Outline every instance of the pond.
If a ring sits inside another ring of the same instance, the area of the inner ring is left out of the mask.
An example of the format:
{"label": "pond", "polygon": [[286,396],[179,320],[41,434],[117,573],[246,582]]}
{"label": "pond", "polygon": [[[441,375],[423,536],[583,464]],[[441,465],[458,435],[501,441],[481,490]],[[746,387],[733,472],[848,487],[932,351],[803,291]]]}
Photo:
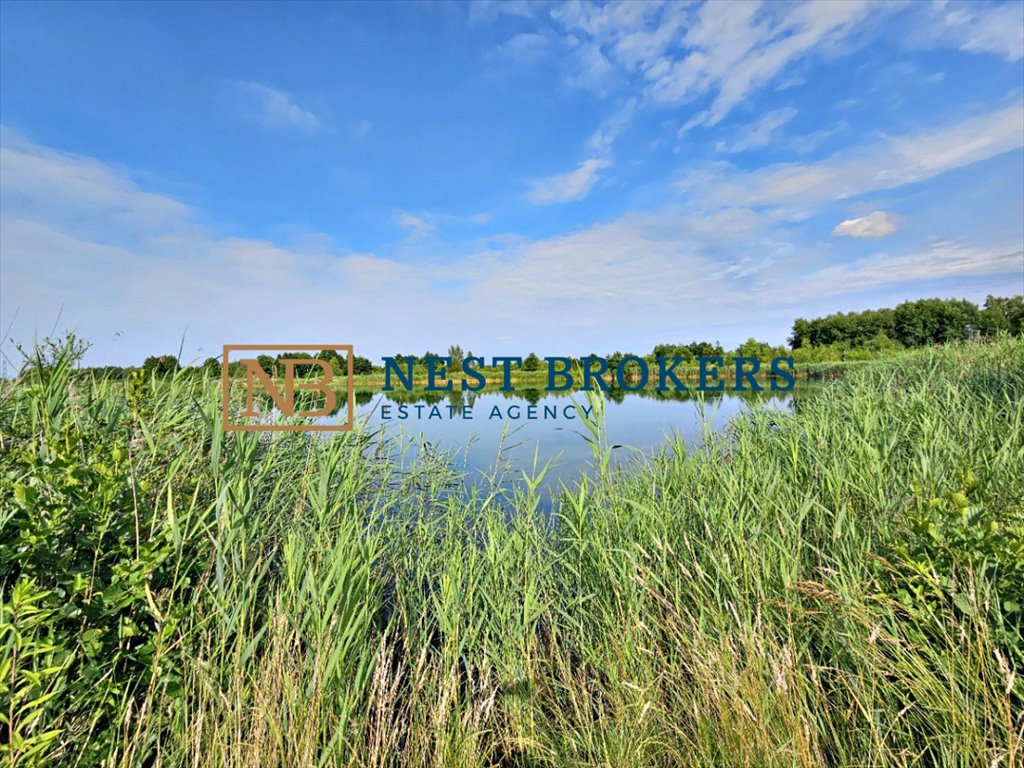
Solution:
{"label": "pond", "polygon": [[[373,430],[381,430],[406,448],[395,452],[395,460],[410,468],[423,451],[448,452],[467,483],[510,485],[550,463],[541,488],[547,505],[563,484],[571,486],[591,467],[594,456],[581,412],[591,408],[584,393],[556,394],[535,390],[520,390],[508,393],[498,391],[437,393],[417,392],[356,392],[356,419]],[[690,450],[700,445],[708,431],[720,432],[736,417],[755,408],[771,408],[790,413],[796,399],[814,387],[799,384],[791,393],[715,393],[699,398],[686,393],[628,392],[616,389],[604,396],[604,424],[614,466],[651,457],[672,440],[679,440]]]}

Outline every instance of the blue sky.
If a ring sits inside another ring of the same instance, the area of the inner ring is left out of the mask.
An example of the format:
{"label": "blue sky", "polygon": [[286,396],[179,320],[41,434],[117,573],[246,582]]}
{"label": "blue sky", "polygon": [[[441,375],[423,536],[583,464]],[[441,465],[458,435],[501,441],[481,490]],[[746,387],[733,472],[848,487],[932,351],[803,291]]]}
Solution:
{"label": "blue sky", "polygon": [[185,362],[217,354],[224,343],[351,343],[365,356],[442,350],[453,342],[482,355],[647,352],[658,342],[710,339],[732,346],[748,337],[783,343],[795,317],[889,305],[924,296],[984,297],[1024,292],[1024,3],[521,3],[188,4],[3,3],[0,8],[0,331],[22,342],[56,328],[74,330],[93,341],[87,362],[130,364],[183,347]]}

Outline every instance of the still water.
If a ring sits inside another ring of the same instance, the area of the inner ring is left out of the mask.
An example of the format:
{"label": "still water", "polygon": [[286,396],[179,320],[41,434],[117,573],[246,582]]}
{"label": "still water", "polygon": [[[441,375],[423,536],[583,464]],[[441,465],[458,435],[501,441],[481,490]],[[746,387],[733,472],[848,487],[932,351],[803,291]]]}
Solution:
{"label": "still water", "polygon": [[[575,393],[572,397],[527,389],[510,393],[494,392],[471,393],[379,392],[356,392],[356,419],[374,431],[379,430],[409,447],[394,455],[406,468],[413,465],[423,451],[448,453],[467,484],[489,485],[496,480],[505,487],[520,480],[523,472],[533,476],[535,467],[551,466],[540,488],[548,500],[559,491],[562,483],[571,486],[591,467],[594,455],[580,411],[591,407],[583,393]],[[647,459],[675,438],[691,450],[700,445],[708,433],[722,432],[732,420],[753,409],[770,408],[789,413],[797,397],[807,394],[800,385],[790,393],[717,393],[698,398],[684,393],[628,392],[617,390],[604,396],[604,422],[608,445],[613,446],[613,466]]]}

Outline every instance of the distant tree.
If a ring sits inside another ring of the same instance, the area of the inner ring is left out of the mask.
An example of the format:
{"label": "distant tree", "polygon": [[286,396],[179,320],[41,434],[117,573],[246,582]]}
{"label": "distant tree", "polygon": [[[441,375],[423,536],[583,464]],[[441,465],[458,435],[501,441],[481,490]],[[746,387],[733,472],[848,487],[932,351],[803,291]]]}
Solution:
{"label": "distant tree", "polygon": [[921,346],[931,344],[940,344],[958,340],[969,340],[980,330],[980,312],[977,306],[966,300],[946,300],[935,298],[902,303],[894,309],[895,337],[906,346]]}
{"label": "distant tree", "polygon": [[176,356],[172,355],[162,355],[160,356],[151,356],[145,359],[142,369],[146,375],[155,374],[161,376],[176,373],[181,367]]}
{"label": "distant tree", "polygon": [[221,374],[221,362],[212,357],[208,357],[203,363],[201,368],[204,373],[205,374],[212,377],[219,377]]}
{"label": "distant tree", "polygon": [[101,366],[81,368],[78,370],[82,374],[103,380],[123,380],[130,369],[114,365],[108,366]]}
{"label": "distant tree", "polygon": [[279,353],[274,360],[279,363],[284,359],[306,360],[310,360],[314,359],[314,356],[307,352],[299,351],[294,352],[285,352]]}
{"label": "distant tree", "polygon": [[712,343],[708,342],[695,342],[690,343],[687,347],[688,356],[692,358],[703,357],[711,357],[724,355],[724,350],[722,346],[719,342]]}
{"label": "distant tree", "polygon": [[871,339],[864,344],[863,348],[877,355],[885,353],[895,353],[900,351],[905,348],[899,341],[889,338],[885,333],[880,331]]}
{"label": "distant tree", "polygon": [[659,344],[655,346],[652,353],[652,357],[682,357],[690,360],[700,357],[724,356],[724,350],[720,343],[700,342],[694,341],[686,345],[678,344]]}
{"label": "distant tree", "polygon": [[463,352],[460,345],[451,345],[448,350],[448,355],[451,359],[451,369],[457,371],[461,369],[463,359]]}
{"label": "distant tree", "polygon": [[[288,359],[295,360],[310,360],[317,359],[312,354],[302,351],[296,351],[294,352],[283,352],[278,354],[274,359],[278,372],[283,375],[284,373],[284,367],[282,360]],[[311,371],[310,366],[299,363],[294,366],[294,372],[296,376],[305,376]]]}
{"label": "distant tree", "polygon": [[652,351],[652,357],[684,357],[688,355],[688,349],[682,345],[670,344],[657,344]]}
{"label": "distant tree", "polygon": [[732,357],[752,357],[762,361],[770,360],[785,350],[781,349],[757,340],[753,338],[749,338],[735,350]]}
{"label": "distant tree", "polygon": [[792,331],[788,339],[788,343],[792,349],[796,349],[807,346],[811,346],[811,322],[803,318],[797,318],[794,322]]}
{"label": "distant tree", "polygon": [[268,376],[276,376],[276,364],[275,360],[272,356],[265,354],[259,354],[256,359],[259,366]]}
{"label": "distant tree", "polygon": [[859,345],[864,344],[880,335],[892,339],[895,335],[895,310],[886,308],[877,310],[869,310],[862,313],[862,319],[858,337],[852,342]]}
{"label": "distant tree", "polygon": [[323,361],[327,362],[331,365],[332,373],[336,376],[347,375],[347,361],[339,354],[337,350],[331,349],[325,349],[316,354],[316,358]]}
{"label": "distant tree", "polygon": [[[347,375],[348,364],[347,357],[332,349],[325,349],[316,354],[316,359],[322,360],[328,362],[331,366],[333,374],[338,377]],[[353,375],[370,374],[373,370],[372,362],[367,358],[355,355],[353,358]]]}
{"label": "distant tree", "polygon": [[438,354],[428,350],[417,357],[412,358],[415,360],[414,365],[424,370],[429,364],[430,360],[435,359],[440,356]]}
{"label": "distant tree", "polygon": [[248,376],[246,366],[240,361],[236,360],[228,363],[228,374],[231,379]]}
{"label": "distant tree", "polygon": [[541,360],[535,353],[531,352],[523,359],[522,369],[525,371],[536,371],[541,369]]}
{"label": "distant tree", "polygon": [[[833,345],[845,345],[850,348],[867,347],[870,343],[877,347],[883,337],[908,347],[970,339],[985,329],[986,319],[977,306],[967,300],[943,299],[936,298],[905,302],[892,309],[887,308],[835,314],[813,319],[797,318],[788,341],[794,350],[806,347],[825,347]],[[999,324],[997,309],[987,319],[990,324]]]}
{"label": "distant tree", "polygon": [[1012,335],[1019,335],[1024,334],[1024,294],[1005,298],[995,297],[990,295],[986,299],[984,307],[980,313],[980,319],[981,331],[986,335],[993,335],[999,332],[1006,332]]}

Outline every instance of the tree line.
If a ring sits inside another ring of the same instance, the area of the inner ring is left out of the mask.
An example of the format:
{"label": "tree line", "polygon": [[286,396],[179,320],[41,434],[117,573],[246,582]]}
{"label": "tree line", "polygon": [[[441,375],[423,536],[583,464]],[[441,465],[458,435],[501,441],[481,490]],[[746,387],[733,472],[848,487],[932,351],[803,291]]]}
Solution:
{"label": "tree line", "polygon": [[[286,359],[311,360],[316,359],[328,362],[336,376],[343,376],[347,374],[347,358],[336,350],[327,349],[312,355],[306,352],[283,352],[273,356],[265,354],[257,355],[256,360],[261,369],[271,376],[283,375],[284,370],[281,360]],[[209,357],[201,364],[194,366],[182,366],[177,356],[169,354],[146,357],[141,367],[142,372],[148,375],[154,374],[160,376],[177,373],[181,371],[207,374],[211,376],[220,376],[222,368],[221,362],[218,358]],[[104,376],[118,378],[123,377],[128,371],[137,370],[133,367],[103,366],[82,369],[85,371]],[[353,373],[357,375],[370,373],[376,370],[369,358],[353,355]],[[245,375],[245,365],[239,361],[229,363],[229,376]],[[296,368],[296,373],[302,374],[303,365],[299,364]]]}
{"label": "tree line", "polygon": [[[834,314],[810,319],[795,319],[788,341],[789,347],[772,345],[751,337],[732,350],[726,350],[719,342],[659,343],[649,353],[640,354],[618,351],[603,355],[612,371],[625,357],[638,357],[650,362],[659,357],[680,357],[693,361],[700,357],[721,357],[727,365],[735,357],[751,357],[766,361],[778,356],[792,355],[797,363],[882,357],[897,353],[902,349],[989,337],[1003,333],[1018,336],[1024,333],[1024,295],[998,297],[989,295],[981,307],[965,299],[930,298],[904,302],[895,307]],[[182,371],[183,367],[175,355],[156,355],[146,358],[141,370],[148,374],[166,375]],[[284,352],[275,356],[257,355],[257,362],[270,375],[282,374],[281,358],[314,359],[306,352]],[[346,359],[335,350],[323,350],[314,357],[330,362],[335,375],[345,375]],[[364,375],[383,372],[383,366],[374,366],[369,358],[354,355],[353,374]],[[219,377],[221,370],[220,360],[210,357],[201,364],[183,369]],[[463,360],[474,355],[457,345],[450,345],[446,356],[452,359],[451,369],[458,370]],[[523,358],[521,370],[529,372],[545,369],[542,358],[532,351]],[[420,355],[408,354],[393,355],[398,363],[413,359],[416,365],[425,368],[427,358],[440,356],[429,350]],[[107,366],[84,369],[105,376],[121,377],[132,368]],[[229,364],[229,375],[245,375],[244,367],[239,361]],[[574,363],[583,364],[592,355],[571,358]]]}
{"label": "tree line", "polygon": [[860,312],[836,313],[813,319],[800,318],[795,321],[788,341],[793,349],[845,344],[853,348],[884,344],[891,340],[907,348],[961,341],[967,341],[1004,332],[1020,336],[1024,322],[1024,296],[1002,297],[988,296],[982,308],[966,299],[923,299],[901,303],[894,308],[873,309]]}

